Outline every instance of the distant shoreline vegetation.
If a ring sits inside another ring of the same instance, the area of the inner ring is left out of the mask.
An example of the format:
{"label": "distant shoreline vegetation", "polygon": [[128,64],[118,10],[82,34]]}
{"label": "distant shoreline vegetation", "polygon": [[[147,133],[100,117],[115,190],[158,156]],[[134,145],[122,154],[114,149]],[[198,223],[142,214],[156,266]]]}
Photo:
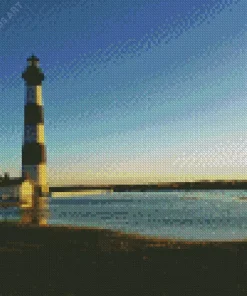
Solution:
{"label": "distant shoreline vegetation", "polygon": [[229,180],[225,181],[223,180],[211,181],[207,181],[185,182],[172,182],[162,183],[136,184],[106,185],[89,186],[83,185],[75,185],[50,187],[50,192],[67,192],[91,190],[108,190],[112,192],[141,192],[152,191],[175,190],[226,190],[247,189],[247,180]]}

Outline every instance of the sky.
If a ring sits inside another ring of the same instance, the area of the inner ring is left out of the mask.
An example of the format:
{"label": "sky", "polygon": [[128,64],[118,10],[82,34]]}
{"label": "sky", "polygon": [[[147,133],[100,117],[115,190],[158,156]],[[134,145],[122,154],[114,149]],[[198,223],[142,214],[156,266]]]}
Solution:
{"label": "sky", "polygon": [[45,117],[45,134],[47,153],[48,180],[50,185],[84,184],[149,183],[157,182],[226,179],[247,179],[247,68],[247,0],[66,0],[22,0],[18,1],[2,0],[0,4],[0,159],[0,175],[7,171],[12,176],[19,176],[21,172],[21,150],[24,126],[24,82],[20,76],[26,66],[26,59],[33,53],[39,57],[41,67],[45,75],[43,86],[43,98]]}

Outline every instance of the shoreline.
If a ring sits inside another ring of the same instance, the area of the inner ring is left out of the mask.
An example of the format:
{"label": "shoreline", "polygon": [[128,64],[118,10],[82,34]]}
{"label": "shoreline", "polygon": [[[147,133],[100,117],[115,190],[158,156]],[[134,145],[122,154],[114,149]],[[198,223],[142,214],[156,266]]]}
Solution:
{"label": "shoreline", "polygon": [[246,279],[247,275],[247,241],[200,242],[151,238],[97,228],[36,225],[32,225],[16,223],[0,223],[0,273],[2,277],[0,295],[43,295],[89,295],[106,296],[117,295],[151,296],[196,295],[242,295],[242,291],[247,291]]}
{"label": "shoreline", "polygon": [[[86,245],[90,245],[94,248],[98,248],[99,252],[123,251],[127,252],[132,251],[141,251],[147,249],[178,249],[201,248],[212,248],[237,250],[239,248],[247,248],[247,237],[244,239],[233,239],[225,240],[221,239],[217,240],[200,240],[196,239],[192,240],[180,238],[159,237],[155,236],[143,235],[136,233],[127,233],[122,231],[109,229],[105,228],[84,226],[77,226],[57,224],[56,225],[40,224],[36,224],[27,222],[23,223],[16,221],[8,222],[10,221],[0,221],[0,236],[3,237],[3,233],[7,231],[15,233],[20,233],[24,234],[23,239],[28,232],[32,232],[32,239],[34,242],[41,232],[45,241],[48,236],[54,233],[61,235],[74,236],[78,244],[83,244],[87,241]],[[98,241],[90,241],[92,234]],[[13,242],[18,242],[13,235],[12,237]],[[16,238],[20,239],[19,234]]]}
{"label": "shoreline", "polygon": [[247,236],[246,239],[224,240],[192,240],[180,238],[164,238],[153,236],[146,235],[142,235],[137,233],[128,233],[116,230],[109,229],[105,228],[84,226],[76,226],[59,224],[53,225],[44,224],[39,225],[30,223],[23,223],[14,221],[10,222],[0,221],[0,234],[4,229],[12,231],[27,231],[32,230],[45,232],[49,233],[50,232],[70,233],[71,232],[77,235],[86,235],[89,233],[93,233],[98,235],[102,238],[109,239],[117,241],[127,241],[131,242],[137,246],[141,248],[150,247],[163,247],[182,248],[180,247],[188,248],[189,246],[206,247],[204,246],[227,247],[236,247],[240,245],[247,245]]}

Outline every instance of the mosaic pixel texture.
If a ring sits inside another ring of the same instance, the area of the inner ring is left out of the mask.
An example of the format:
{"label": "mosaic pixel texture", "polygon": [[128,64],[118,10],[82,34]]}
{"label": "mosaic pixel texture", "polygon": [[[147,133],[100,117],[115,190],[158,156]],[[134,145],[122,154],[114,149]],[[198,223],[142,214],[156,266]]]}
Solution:
{"label": "mosaic pixel texture", "polygon": [[121,1],[99,0],[77,1],[26,1],[1,1],[1,29],[1,98],[9,98],[2,101],[1,122],[2,147],[1,172],[10,171],[11,175],[19,175],[23,126],[23,98],[24,86],[20,74],[25,66],[24,61],[33,53],[39,57],[46,79],[43,87],[46,127],[45,132],[48,156],[49,183],[54,185],[71,184],[100,184],[180,181],[199,179],[243,179],[246,168],[245,148],[246,144],[245,88],[246,68],[245,64],[246,1],[221,0],[199,1],[166,1],[156,0]]}
{"label": "mosaic pixel texture", "polygon": [[246,247],[247,212],[246,181],[247,168],[246,155],[247,136],[246,103],[246,23],[247,0],[20,0],[2,0],[0,4],[0,142],[0,295],[98,295],[150,295],[246,295],[247,258]]}

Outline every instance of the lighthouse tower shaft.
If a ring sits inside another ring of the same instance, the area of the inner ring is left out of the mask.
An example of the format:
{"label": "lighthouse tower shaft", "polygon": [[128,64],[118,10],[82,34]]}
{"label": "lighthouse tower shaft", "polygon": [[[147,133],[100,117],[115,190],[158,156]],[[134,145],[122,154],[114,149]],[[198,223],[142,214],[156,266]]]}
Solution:
{"label": "lighthouse tower shaft", "polygon": [[39,67],[39,59],[32,55],[28,60],[28,65],[26,69],[22,74],[22,77],[25,81],[25,96],[24,119],[24,138],[22,150],[22,176],[28,175],[35,183],[40,192],[41,195],[47,195],[48,191],[46,163],[46,153],[44,131],[44,115],[42,101],[42,82],[44,79],[44,75]]}

